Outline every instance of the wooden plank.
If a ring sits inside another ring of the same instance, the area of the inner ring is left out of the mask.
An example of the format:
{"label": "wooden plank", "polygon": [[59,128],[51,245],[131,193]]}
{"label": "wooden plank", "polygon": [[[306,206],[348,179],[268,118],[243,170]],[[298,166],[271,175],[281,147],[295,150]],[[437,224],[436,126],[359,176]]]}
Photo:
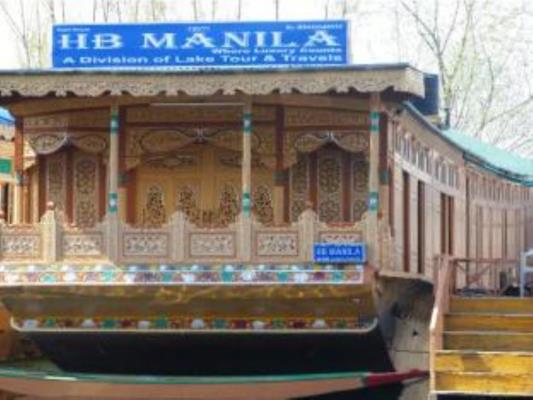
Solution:
{"label": "wooden plank", "polygon": [[507,314],[492,314],[456,313],[454,314],[449,314],[445,316],[445,329],[448,331],[499,331],[514,332],[533,333],[533,315]]}
{"label": "wooden plank", "polygon": [[529,373],[533,372],[533,353],[517,352],[487,352],[465,351],[440,351],[436,353],[435,364],[435,370],[438,372],[473,372],[518,374]]}
{"label": "wooden plank", "polygon": [[453,312],[472,312],[476,313],[483,312],[489,312],[509,314],[511,313],[524,314],[530,313],[533,314],[533,298],[503,297],[478,297],[474,298],[456,297],[451,298],[450,311]]}
{"label": "wooden plank", "polygon": [[531,395],[533,392],[533,374],[504,374],[482,373],[467,373],[445,372],[439,372],[436,376],[436,388],[438,392],[443,391],[470,394],[497,395]]}
{"label": "wooden plank", "polygon": [[533,334],[517,333],[471,332],[449,332],[447,330],[444,334],[444,348],[452,350],[469,350],[492,351],[533,351]]}

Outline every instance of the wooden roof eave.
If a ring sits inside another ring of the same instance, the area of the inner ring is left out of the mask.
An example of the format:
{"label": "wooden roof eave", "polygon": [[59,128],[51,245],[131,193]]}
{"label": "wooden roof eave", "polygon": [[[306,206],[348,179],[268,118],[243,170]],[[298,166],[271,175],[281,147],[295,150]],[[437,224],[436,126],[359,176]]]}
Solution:
{"label": "wooden roof eave", "polygon": [[80,97],[119,96],[127,94],[135,97],[164,95],[169,96],[187,95],[192,96],[237,95],[266,95],[280,93],[322,94],[331,92],[344,93],[355,91],[363,93],[391,91],[424,97],[424,77],[423,73],[405,64],[399,64],[394,66],[352,67],[327,69],[267,71],[248,70],[236,71],[189,72],[165,71],[21,71],[0,71],[0,98],[39,98],[52,95],[56,97],[76,96]]}

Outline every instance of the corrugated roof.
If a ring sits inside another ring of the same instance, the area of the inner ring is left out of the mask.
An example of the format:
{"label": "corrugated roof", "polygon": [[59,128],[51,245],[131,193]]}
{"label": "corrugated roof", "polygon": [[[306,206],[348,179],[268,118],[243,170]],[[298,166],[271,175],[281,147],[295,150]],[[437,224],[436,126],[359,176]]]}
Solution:
{"label": "corrugated roof", "polygon": [[488,143],[482,141],[474,137],[452,129],[441,131],[444,136],[472,155],[491,166],[514,174],[533,177],[533,160],[523,158],[511,152],[502,149]]}
{"label": "corrugated roof", "polygon": [[480,167],[505,178],[528,186],[533,186],[533,160],[529,160],[521,157],[513,153],[499,148],[456,130],[442,130],[430,121],[410,102],[406,100],[403,104],[406,110],[423,125],[428,129],[462,151],[464,159],[474,163]]}

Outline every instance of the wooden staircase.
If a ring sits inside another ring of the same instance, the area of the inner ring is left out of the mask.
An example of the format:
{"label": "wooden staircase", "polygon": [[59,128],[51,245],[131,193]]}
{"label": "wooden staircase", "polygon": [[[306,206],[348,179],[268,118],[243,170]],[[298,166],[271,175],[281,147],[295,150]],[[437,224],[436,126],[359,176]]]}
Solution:
{"label": "wooden staircase", "polygon": [[450,296],[448,305],[442,314],[441,335],[438,346],[432,349],[432,393],[443,398],[451,394],[490,396],[523,396],[533,399],[533,298],[497,297],[464,297]]}

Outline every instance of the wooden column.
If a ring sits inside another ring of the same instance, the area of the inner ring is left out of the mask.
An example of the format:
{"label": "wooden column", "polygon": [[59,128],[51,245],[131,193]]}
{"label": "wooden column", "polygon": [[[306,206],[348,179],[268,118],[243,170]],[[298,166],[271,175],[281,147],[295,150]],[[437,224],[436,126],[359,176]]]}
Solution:
{"label": "wooden column", "polygon": [[18,224],[22,223],[23,213],[23,185],[24,151],[23,124],[23,120],[19,117],[15,117],[15,128],[14,151],[15,189],[14,187],[13,206],[13,223]]}
{"label": "wooden column", "polygon": [[107,254],[109,259],[116,262],[118,259],[118,249],[119,221],[118,212],[119,208],[118,199],[119,163],[119,106],[113,105],[110,111],[110,130],[109,145],[108,182],[107,212],[106,216],[107,228]]}
{"label": "wooden column", "polygon": [[370,264],[376,268],[379,268],[379,248],[378,225],[379,195],[379,153],[380,147],[379,143],[380,135],[380,110],[381,106],[379,93],[375,92],[370,94],[370,142],[369,151],[368,196],[368,214],[366,224],[366,240],[368,248],[368,260]]}
{"label": "wooden column", "polygon": [[242,185],[241,204],[240,225],[241,251],[240,258],[244,261],[251,261],[252,255],[252,247],[251,200],[251,146],[252,124],[252,105],[250,99],[246,98],[243,109],[243,138],[242,143],[243,147],[242,162]]}
{"label": "wooden column", "polygon": [[128,218],[128,188],[129,174],[126,168],[126,160],[125,156],[126,150],[126,108],[120,108],[118,115],[118,167],[119,171],[118,194],[118,214],[120,221],[125,222]]}
{"label": "wooden column", "polygon": [[273,201],[274,205],[274,224],[279,225],[288,220],[288,216],[285,215],[285,205],[288,200],[286,197],[287,190],[286,189],[288,178],[287,174],[284,170],[284,155],[283,151],[284,135],[284,122],[285,118],[284,107],[283,105],[277,105],[275,113],[275,138],[276,160],[276,164],[274,178]]}
{"label": "wooden column", "polygon": [[111,106],[110,127],[109,151],[108,182],[108,200],[107,211],[109,215],[116,215],[118,212],[118,193],[119,171],[119,111],[117,106]]}
{"label": "wooden column", "polygon": [[244,218],[250,218],[251,212],[251,146],[252,124],[252,106],[250,100],[247,99],[243,108],[243,144],[242,167],[242,213]]}
{"label": "wooden column", "polygon": [[1,183],[0,186],[0,223],[2,223],[6,222],[6,220],[7,216],[5,210],[6,202],[5,195],[7,183]]}

